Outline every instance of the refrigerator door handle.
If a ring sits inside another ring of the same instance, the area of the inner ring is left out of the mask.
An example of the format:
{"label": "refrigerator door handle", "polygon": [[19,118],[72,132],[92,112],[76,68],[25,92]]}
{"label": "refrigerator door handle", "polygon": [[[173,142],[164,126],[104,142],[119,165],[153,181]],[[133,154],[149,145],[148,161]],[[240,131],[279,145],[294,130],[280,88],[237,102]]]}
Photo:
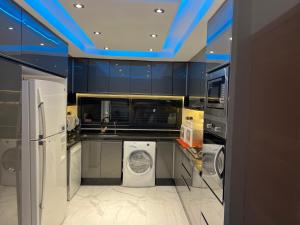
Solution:
{"label": "refrigerator door handle", "polygon": [[39,140],[39,145],[42,146],[42,155],[43,153],[42,160],[43,161],[42,168],[42,180],[41,193],[41,197],[39,206],[41,210],[40,217],[41,219],[42,215],[42,210],[44,207],[44,195],[45,191],[46,175],[47,162],[46,151],[46,142],[45,140],[41,140],[40,142]]}
{"label": "refrigerator door handle", "polygon": [[46,128],[45,113],[45,109],[44,105],[45,105],[43,101],[42,102],[41,92],[40,94],[40,90],[38,87],[37,91],[38,97],[38,102],[39,100],[38,106],[40,118],[41,124],[40,122],[39,129],[40,131],[39,136],[40,140],[41,139],[45,138],[46,132]]}

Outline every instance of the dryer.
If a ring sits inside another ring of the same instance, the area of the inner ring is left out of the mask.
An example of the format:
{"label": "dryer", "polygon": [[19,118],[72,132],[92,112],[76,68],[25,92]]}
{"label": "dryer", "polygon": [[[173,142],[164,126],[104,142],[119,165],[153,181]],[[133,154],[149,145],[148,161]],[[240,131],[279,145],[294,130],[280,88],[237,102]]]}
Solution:
{"label": "dryer", "polygon": [[148,187],[155,186],[155,168],[156,142],[138,141],[124,141],[123,168],[123,186],[132,187]]}

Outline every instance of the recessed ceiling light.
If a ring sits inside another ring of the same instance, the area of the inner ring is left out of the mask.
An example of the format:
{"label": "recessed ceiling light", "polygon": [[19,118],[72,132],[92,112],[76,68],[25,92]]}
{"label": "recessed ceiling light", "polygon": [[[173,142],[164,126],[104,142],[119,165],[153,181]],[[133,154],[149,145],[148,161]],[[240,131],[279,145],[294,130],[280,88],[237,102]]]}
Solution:
{"label": "recessed ceiling light", "polygon": [[151,48],[148,50],[151,52],[154,50]]}
{"label": "recessed ceiling light", "polygon": [[102,33],[97,31],[96,31],[95,30],[94,35],[100,35]]}
{"label": "recessed ceiling light", "polygon": [[44,43],[40,43],[40,46],[44,46],[45,44]]}
{"label": "recessed ceiling light", "polygon": [[8,27],[9,30],[13,30],[15,28],[11,27]]}
{"label": "recessed ceiling light", "polygon": [[73,4],[73,5],[75,8],[80,9],[84,8],[84,5],[79,3],[75,3],[77,4]]}
{"label": "recessed ceiling light", "polygon": [[231,41],[234,39],[231,37],[228,39]]}
{"label": "recessed ceiling light", "polygon": [[109,50],[109,47],[104,47],[105,50]]}
{"label": "recessed ceiling light", "polygon": [[214,54],[214,51],[211,51],[208,53],[213,54]]}
{"label": "recessed ceiling light", "polygon": [[153,38],[155,38],[159,36],[156,34],[153,34],[149,35]]}
{"label": "recessed ceiling light", "polygon": [[154,10],[155,12],[161,14],[165,12],[165,10],[160,8],[158,8]]}

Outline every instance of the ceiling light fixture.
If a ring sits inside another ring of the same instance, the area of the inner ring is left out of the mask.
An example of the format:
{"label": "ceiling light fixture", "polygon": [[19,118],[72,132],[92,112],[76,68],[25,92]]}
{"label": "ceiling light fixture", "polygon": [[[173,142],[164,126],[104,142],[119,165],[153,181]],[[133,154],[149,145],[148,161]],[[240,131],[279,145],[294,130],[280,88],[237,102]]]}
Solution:
{"label": "ceiling light fixture", "polygon": [[159,36],[156,34],[151,34],[150,36],[153,38],[157,38]]}
{"label": "ceiling light fixture", "polygon": [[214,54],[214,51],[211,51],[208,53],[213,54]]}
{"label": "ceiling light fixture", "polygon": [[160,8],[158,8],[154,10],[155,12],[156,13],[161,14],[165,12],[165,10]]}
{"label": "ceiling light fixture", "polygon": [[102,33],[97,31],[96,31],[95,30],[94,35],[100,35]]}
{"label": "ceiling light fixture", "polygon": [[84,5],[79,3],[75,3],[77,4],[73,4],[73,5],[75,8],[80,9],[84,8]]}
{"label": "ceiling light fixture", "polygon": [[228,39],[231,41],[234,39],[231,37]]}
{"label": "ceiling light fixture", "polygon": [[40,43],[40,46],[44,46],[45,44],[44,43]]}
{"label": "ceiling light fixture", "polygon": [[11,27],[8,27],[9,30],[13,30],[15,28]]}
{"label": "ceiling light fixture", "polygon": [[151,52],[154,50],[151,48],[148,50]]}
{"label": "ceiling light fixture", "polygon": [[104,47],[105,50],[109,50],[109,47]]}

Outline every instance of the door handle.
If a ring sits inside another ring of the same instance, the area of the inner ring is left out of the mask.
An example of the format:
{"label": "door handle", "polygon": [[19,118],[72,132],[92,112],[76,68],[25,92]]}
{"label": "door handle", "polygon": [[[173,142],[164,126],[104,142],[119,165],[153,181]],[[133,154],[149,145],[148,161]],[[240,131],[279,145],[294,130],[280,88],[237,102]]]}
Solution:
{"label": "door handle", "polygon": [[[45,140],[41,140],[39,143],[40,146],[42,146],[42,155],[43,153],[42,160],[43,161],[42,168],[42,180],[41,193],[41,197],[39,206],[41,210],[44,208],[44,198],[46,178],[46,169],[47,165],[46,148],[46,142]],[[42,211],[40,215],[42,216]]]}
{"label": "door handle", "polygon": [[40,130],[40,135],[39,133],[40,139],[43,139],[45,137],[46,133],[46,128],[45,113],[45,109],[44,105],[45,105],[43,101],[42,100],[40,92],[40,89],[37,89],[38,98],[39,102],[38,107],[41,120],[39,121],[41,121],[41,125],[39,126]]}

